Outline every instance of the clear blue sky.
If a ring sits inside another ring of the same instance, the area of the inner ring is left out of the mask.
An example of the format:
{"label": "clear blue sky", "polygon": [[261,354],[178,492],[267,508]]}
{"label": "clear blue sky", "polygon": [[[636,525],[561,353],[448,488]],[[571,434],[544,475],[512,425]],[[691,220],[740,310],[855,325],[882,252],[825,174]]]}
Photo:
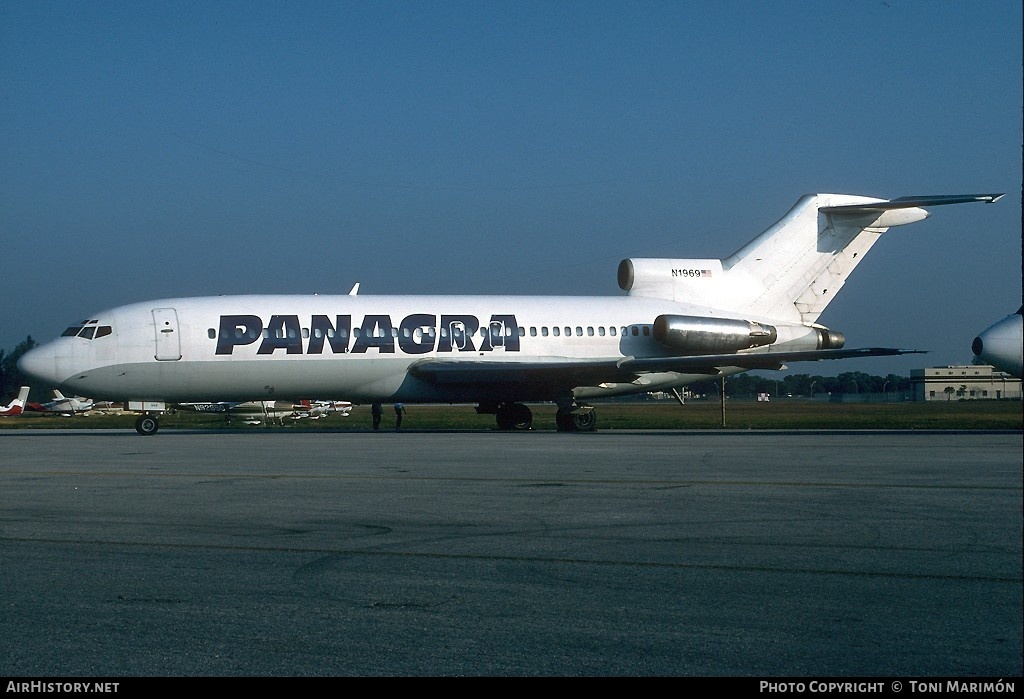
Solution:
{"label": "clear blue sky", "polygon": [[27,335],[44,342],[98,309],[164,297],[241,293],[345,293],[358,281],[363,293],[617,294],[616,265],[623,256],[726,257],[780,217],[804,192],[831,191],[885,197],[925,194],[1008,192],[1000,204],[939,207],[928,221],[887,233],[821,319],[847,335],[849,346],[897,346],[932,350],[922,357],[792,365],[793,373],[907,373],[914,367],[970,362],[974,334],[1021,305],[1022,21],[1020,0],[728,2],[493,2],[40,2],[0,0],[0,256],[5,292],[0,305],[0,347],[10,350]]}

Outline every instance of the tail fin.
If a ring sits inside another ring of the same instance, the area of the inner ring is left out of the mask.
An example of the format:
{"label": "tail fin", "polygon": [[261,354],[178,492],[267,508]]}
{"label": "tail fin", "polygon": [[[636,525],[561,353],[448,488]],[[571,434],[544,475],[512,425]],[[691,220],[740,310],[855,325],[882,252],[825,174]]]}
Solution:
{"label": "tail fin", "polygon": [[697,305],[734,310],[748,316],[760,316],[802,324],[813,324],[882,233],[891,227],[920,221],[930,216],[923,206],[976,202],[995,203],[1003,194],[916,196],[888,200],[845,194],[810,194],[802,197],[784,217],[734,254],[722,260],[624,260],[619,267],[619,286],[632,294],[684,301]]}
{"label": "tail fin", "polygon": [[852,195],[819,194],[804,196],[784,218],[722,263],[729,277],[745,278],[752,292],[743,304],[766,316],[790,317],[804,324],[813,323],[842,287],[851,273],[878,239],[888,228],[921,221],[931,215],[922,207],[967,202],[993,202],[1003,195],[969,195],[904,197],[890,201]]}
{"label": "tail fin", "polygon": [[21,386],[18,397],[7,406],[0,407],[0,415],[11,416],[17,415],[22,413],[26,404],[30,390],[30,386]]}

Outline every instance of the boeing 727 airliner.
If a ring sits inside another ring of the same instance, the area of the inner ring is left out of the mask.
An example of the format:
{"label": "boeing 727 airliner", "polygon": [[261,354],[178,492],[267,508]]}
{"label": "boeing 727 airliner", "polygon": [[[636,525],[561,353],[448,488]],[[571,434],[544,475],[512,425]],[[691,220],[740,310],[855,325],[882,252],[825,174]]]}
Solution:
{"label": "boeing 727 airliner", "polygon": [[436,296],[339,296],[247,296],[167,299],[106,310],[68,328],[60,338],[24,354],[18,366],[27,373],[71,391],[100,398],[137,402],[148,411],[135,425],[142,435],[157,432],[159,412],[172,402],[265,400],[331,394],[356,402],[476,402],[478,412],[494,414],[501,429],[527,429],[533,421],[527,401],[554,401],[558,407],[556,421],[560,430],[593,430],[597,418],[588,401],[623,394],[670,390],[701,379],[755,369],[781,369],[787,362],[898,354],[913,351],[887,348],[844,349],[844,336],[817,323],[817,319],[870,248],[888,228],[924,220],[930,206],[999,200],[1001,194],[918,196],[888,200],[843,194],[804,195],[783,218],[734,254],[724,259],[625,259],[618,266],[618,284],[625,294],[613,297]]}

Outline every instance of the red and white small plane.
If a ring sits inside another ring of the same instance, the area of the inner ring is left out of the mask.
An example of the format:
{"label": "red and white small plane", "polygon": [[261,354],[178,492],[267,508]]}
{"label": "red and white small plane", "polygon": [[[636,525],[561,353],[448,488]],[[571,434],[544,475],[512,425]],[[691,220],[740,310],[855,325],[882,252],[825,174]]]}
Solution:
{"label": "red and white small plane", "polygon": [[87,413],[96,407],[92,399],[77,396],[67,397],[57,390],[53,390],[53,400],[43,403],[28,403],[26,407],[28,411],[51,413],[56,413],[65,416]]}
{"label": "red and white small plane", "polygon": [[17,397],[10,403],[6,406],[0,406],[0,416],[15,416],[23,413],[26,404],[30,389],[28,386],[22,386]]}

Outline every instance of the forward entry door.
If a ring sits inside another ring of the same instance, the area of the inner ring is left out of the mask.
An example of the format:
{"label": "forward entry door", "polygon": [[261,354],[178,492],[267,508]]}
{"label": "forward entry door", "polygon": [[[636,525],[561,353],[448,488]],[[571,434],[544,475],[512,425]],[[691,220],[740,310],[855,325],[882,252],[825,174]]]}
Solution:
{"label": "forward entry door", "polygon": [[172,308],[158,308],[152,310],[155,332],[155,359],[161,361],[176,361],[181,359],[179,332],[176,310]]}

